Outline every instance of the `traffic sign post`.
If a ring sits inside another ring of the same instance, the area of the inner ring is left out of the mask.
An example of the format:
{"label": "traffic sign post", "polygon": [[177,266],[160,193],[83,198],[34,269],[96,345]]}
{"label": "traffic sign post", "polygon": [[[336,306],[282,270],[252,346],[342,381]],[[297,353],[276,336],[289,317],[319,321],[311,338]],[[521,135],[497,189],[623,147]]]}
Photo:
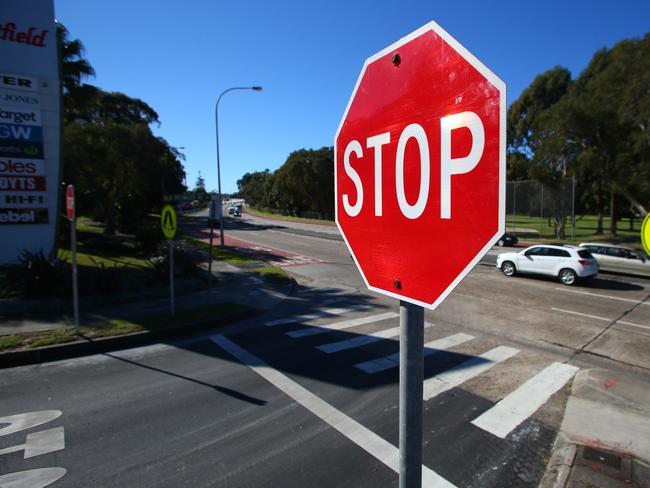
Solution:
{"label": "traffic sign post", "polygon": [[643,248],[646,254],[650,255],[650,214],[647,214],[642,224],[641,231],[641,239]]}
{"label": "traffic sign post", "polygon": [[73,312],[75,328],[75,332],[77,335],[80,333],[79,316],[78,283],[77,270],[76,228],[76,213],[75,208],[74,185],[68,185],[66,189],[66,213],[70,223],[71,252],[72,256],[72,275],[73,297]]}
{"label": "traffic sign post", "polygon": [[168,241],[169,270],[170,278],[170,306],[171,314],[175,316],[174,277],[174,264],[173,241],[177,231],[177,220],[175,211],[173,206],[169,205],[164,205],[161,215],[161,224],[163,232]]}
{"label": "traffic sign post", "polygon": [[339,126],[335,139],[335,205],[337,225],[369,290],[400,299],[400,488],[420,486],[422,457],[422,404],[424,307],[435,309],[471,270],[505,230],[505,199],[506,91],[504,83],[435,22],[431,22],[366,60]]}
{"label": "traffic sign post", "polygon": [[210,204],[210,210],[209,215],[210,227],[209,250],[208,277],[208,285],[209,297],[211,300],[212,269],[212,252],[213,246],[214,224],[216,213],[213,209],[215,208],[215,203],[219,197],[215,194],[212,194]]}

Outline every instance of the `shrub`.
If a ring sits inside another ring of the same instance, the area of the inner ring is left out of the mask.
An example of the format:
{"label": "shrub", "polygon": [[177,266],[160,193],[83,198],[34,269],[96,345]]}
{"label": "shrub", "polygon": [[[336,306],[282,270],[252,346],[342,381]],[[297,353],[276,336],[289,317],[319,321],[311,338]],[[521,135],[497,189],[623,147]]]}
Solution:
{"label": "shrub", "polygon": [[24,250],[20,253],[18,264],[9,266],[5,274],[8,287],[18,296],[29,299],[49,297],[64,296],[67,291],[66,284],[70,281],[66,279],[65,265],[61,261],[47,257],[42,250],[35,252]]}
{"label": "shrub", "polygon": [[135,227],[134,236],[140,247],[141,251],[147,254],[154,254],[164,240],[163,234],[159,224],[154,224],[151,222],[143,221]]}

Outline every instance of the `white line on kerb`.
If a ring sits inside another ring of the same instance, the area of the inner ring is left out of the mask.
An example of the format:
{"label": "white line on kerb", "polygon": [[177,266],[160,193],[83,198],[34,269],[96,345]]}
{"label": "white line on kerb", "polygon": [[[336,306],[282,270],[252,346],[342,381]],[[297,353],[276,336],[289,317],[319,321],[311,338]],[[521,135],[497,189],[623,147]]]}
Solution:
{"label": "white line on kerb", "polygon": [[[612,322],[614,319],[587,314],[558,308],[552,307],[552,310],[565,313],[584,317],[602,321]],[[649,329],[650,331],[650,326],[633,323],[619,320],[614,323],[618,324],[631,326],[639,328]]]}
{"label": "white line on kerb", "polygon": [[[395,472],[399,474],[399,450],[387,441],[332,406],[260,359],[222,335],[211,336],[212,341],[246,365],[270,383],[356,444]],[[436,488],[455,488],[455,486],[432,470],[422,465],[422,486]]]}
{"label": "white line on kerb", "polygon": [[426,401],[475,377],[490,369],[494,366],[510,358],[519,353],[519,350],[505,346],[499,346],[469,360],[464,362],[457,366],[424,381],[423,398]]}
{"label": "white line on kerb", "polygon": [[549,398],[563,387],[577,372],[579,368],[573,366],[555,362],[550,365],[505,397],[494,406],[472,421],[474,425],[500,438],[504,438],[521,423],[537,411]]}
{"label": "white line on kerb", "polygon": [[[424,345],[424,356],[430,356],[449,348],[459,345],[470,340],[474,339],[474,336],[462,333],[458,333],[447,337],[429,342]],[[373,374],[399,366],[399,352],[382,357],[357,364],[354,366],[369,374]]]}
{"label": "white line on kerb", "polygon": [[339,315],[347,312],[354,311],[365,310],[372,307],[368,305],[352,305],[347,307],[333,308],[325,309],[321,311],[308,314],[299,315],[287,318],[273,320],[265,323],[264,325],[270,327],[280,325],[284,325],[311,319],[324,317],[332,315]]}
{"label": "white line on kerb", "polygon": [[293,338],[299,338],[316,335],[338,330],[342,330],[356,326],[367,324],[384,320],[396,318],[399,314],[392,312],[384,313],[355,319],[309,327],[293,331],[287,332],[286,335]]}
{"label": "white line on kerb", "polygon": [[650,306],[650,303],[640,300],[638,300],[601,294],[594,293],[576,290],[565,288],[556,287],[555,290],[571,293],[608,299],[643,305]]}

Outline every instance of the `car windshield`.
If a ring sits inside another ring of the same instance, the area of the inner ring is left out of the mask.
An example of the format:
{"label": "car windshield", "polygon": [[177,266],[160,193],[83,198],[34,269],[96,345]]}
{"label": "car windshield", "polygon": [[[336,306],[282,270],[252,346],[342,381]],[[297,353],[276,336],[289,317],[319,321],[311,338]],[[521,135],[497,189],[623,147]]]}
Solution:
{"label": "car windshield", "polygon": [[578,255],[582,258],[592,258],[592,256],[589,250],[583,249],[585,250],[580,250],[578,251]]}

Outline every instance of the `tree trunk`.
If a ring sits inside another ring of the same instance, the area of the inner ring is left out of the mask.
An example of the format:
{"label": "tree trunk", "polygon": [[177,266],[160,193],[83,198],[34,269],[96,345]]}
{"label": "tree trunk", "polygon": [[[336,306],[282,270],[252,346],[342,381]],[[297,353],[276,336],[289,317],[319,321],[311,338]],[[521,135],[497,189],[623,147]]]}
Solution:
{"label": "tree trunk", "polygon": [[602,210],[599,210],[597,214],[597,225],[596,234],[599,235],[603,234],[603,218],[604,216]]}
{"label": "tree trunk", "polygon": [[554,222],[555,231],[556,235],[556,239],[560,240],[564,240],[566,236],[565,231],[565,225],[566,217],[557,212],[555,215]]}
{"label": "tree trunk", "polygon": [[611,191],[610,198],[610,233],[612,237],[617,236],[617,218],[616,199],[616,195],[614,191]]}

